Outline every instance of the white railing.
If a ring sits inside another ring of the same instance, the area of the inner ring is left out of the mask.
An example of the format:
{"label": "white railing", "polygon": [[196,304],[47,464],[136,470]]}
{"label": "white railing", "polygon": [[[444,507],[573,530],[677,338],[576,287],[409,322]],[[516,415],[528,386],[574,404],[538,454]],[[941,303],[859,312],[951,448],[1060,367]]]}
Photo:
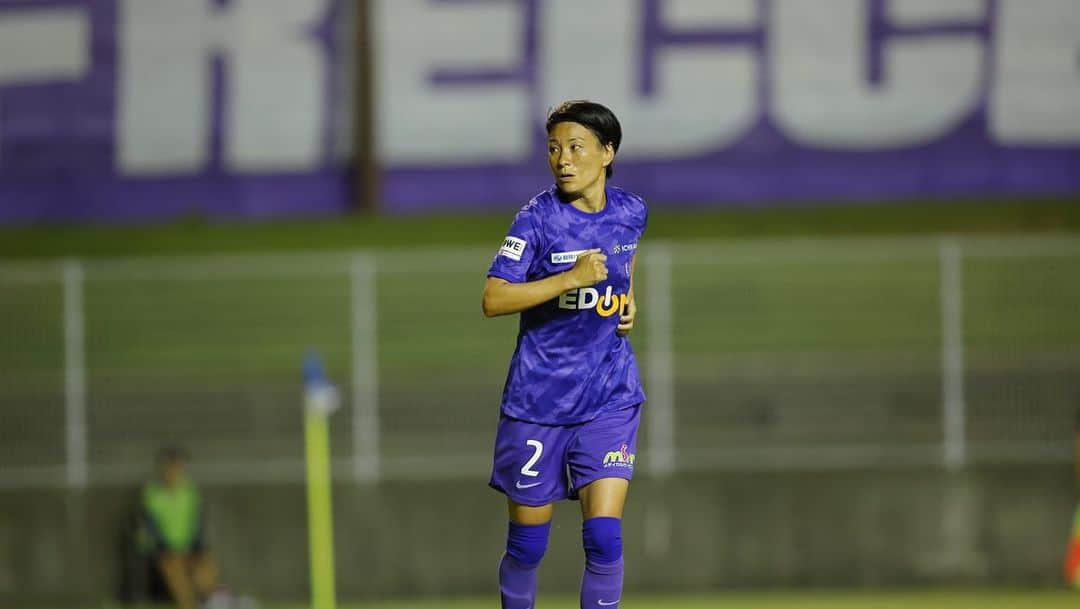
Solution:
{"label": "white railing", "polygon": [[[480,320],[478,294],[492,252],[484,248],[0,263],[0,301],[8,318],[0,328],[0,383],[0,487],[72,487],[129,483],[147,474],[152,447],[168,440],[193,444],[195,471],[208,483],[279,482],[301,480],[299,381],[290,376],[307,340],[324,349],[352,404],[334,420],[334,474],[345,481],[486,475],[501,380],[513,345],[514,322]],[[939,466],[953,472],[983,461],[1066,461],[1080,373],[1080,281],[1080,237],[1079,236],[802,239],[643,244],[639,286],[641,326],[635,336],[649,396],[642,445],[644,474],[661,477],[684,471],[865,468]],[[1008,399],[969,392],[972,377],[1008,386],[1012,376],[1024,379]],[[988,315],[1007,330],[966,338],[965,323],[982,328]],[[898,305],[873,322],[874,308]],[[888,328],[910,322],[913,336]],[[995,264],[1014,265],[996,277]]]}

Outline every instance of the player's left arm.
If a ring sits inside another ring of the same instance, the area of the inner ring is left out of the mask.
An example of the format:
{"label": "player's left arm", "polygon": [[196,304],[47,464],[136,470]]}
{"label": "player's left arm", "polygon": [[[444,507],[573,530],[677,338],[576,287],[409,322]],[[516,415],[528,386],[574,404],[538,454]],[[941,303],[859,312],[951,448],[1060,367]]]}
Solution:
{"label": "player's left arm", "polygon": [[636,252],[632,255],[630,274],[630,284],[627,297],[627,303],[625,309],[621,312],[617,332],[618,336],[624,336],[628,335],[634,326],[637,310],[634,287],[634,273],[636,266],[637,254]]}

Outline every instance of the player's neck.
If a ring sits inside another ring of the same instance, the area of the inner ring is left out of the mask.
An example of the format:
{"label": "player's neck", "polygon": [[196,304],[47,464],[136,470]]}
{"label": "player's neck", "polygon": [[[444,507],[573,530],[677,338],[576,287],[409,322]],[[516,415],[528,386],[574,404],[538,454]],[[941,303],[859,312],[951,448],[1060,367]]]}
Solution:
{"label": "player's neck", "polygon": [[601,179],[581,192],[579,196],[570,201],[570,204],[582,211],[590,213],[598,213],[603,210],[606,205],[606,197],[605,180]]}

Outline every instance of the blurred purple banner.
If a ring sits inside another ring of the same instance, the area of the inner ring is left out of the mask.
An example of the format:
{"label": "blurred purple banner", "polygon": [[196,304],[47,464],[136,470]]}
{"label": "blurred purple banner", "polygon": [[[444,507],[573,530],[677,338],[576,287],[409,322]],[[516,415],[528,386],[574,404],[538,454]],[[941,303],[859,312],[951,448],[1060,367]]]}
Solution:
{"label": "blurred purple banner", "polygon": [[381,153],[389,168],[383,179],[385,207],[397,213],[521,203],[549,182],[541,122],[548,108],[564,99],[589,98],[609,105],[623,121],[625,138],[616,163],[615,181],[664,205],[759,205],[778,202],[1061,193],[1080,192],[1080,15],[1075,0],[645,0],[527,0],[520,2],[441,0],[388,0],[378,3],[377,32],[411,31],[414,35],[378,37],[378,102],[387,111],[379,117]]}
{"label": "blurred purple banner", "polygon": [[261,0],[257,2],[168,0],[0,0],[0,223],[28,223],[41,221],[140,220],[182,216],[249,217],[341,213],[350,201],[347,167],[349,128],[341,118],[352,111],[346,89],[347,51],[337,34],[344,2],[337,0]]}
{"label": "blurred purple banner", "polygon": [[[663,205],[762,205],[887,199],[1076,193],[1080,189],[1080,17],[1074,0],[577,0],[374,0],[370,5],[375,138],[382,170],[382,210],[403,213],[518,206],[549,183],[542,122],[548,108],[567,98],[590,98],[609,105],[623,121],[625,136],[616,164],[615,181]],[[153,219],[192,215],[243,217],[338,213],[347,210],[354,102],[351,97],[353,2],[333,0],[0,0],[0,223]]]}

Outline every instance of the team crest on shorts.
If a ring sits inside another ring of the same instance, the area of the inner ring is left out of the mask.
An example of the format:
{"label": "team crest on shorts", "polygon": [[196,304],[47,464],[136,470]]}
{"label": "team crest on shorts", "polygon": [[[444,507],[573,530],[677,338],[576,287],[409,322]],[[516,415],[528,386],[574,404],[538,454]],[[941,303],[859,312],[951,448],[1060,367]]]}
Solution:
{"label": "team crest on shorts", "polygon": [[632,468],[635,460],[635,454],[629,452],[629,446],[625,443],[621,445],[620,450],[606,453],[603,462],[603,468],[617,467],[622,468]]}

